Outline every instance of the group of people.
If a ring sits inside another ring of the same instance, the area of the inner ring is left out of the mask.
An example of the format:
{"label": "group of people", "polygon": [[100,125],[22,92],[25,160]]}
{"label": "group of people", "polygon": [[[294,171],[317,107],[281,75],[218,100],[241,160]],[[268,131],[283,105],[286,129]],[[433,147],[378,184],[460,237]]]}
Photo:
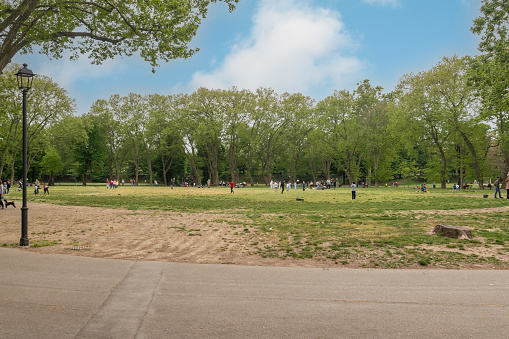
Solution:
{"label": "group of people", "polygon": [[[3,182],[0,178],[0,208],[3,209],[4,205],[3,201],[5,197],[5,195],[8,195],[10,191],[11,186],[10,181],[7,181]],[[37,178],[34,183],[34,193],[35,195],[39,194],[40,181]],[[49,196],[49,188],[44,182],[42,185],[43,187],[44,195],[48,194]],[[18,186],[18,190],[21,191],[23,188],[23,181],[19,180]]]}
{"label": "group of people", "polygon": [[336,188],[338,186],[336,181],[329,179],[325,181],[319,181],[315,182],[311,181],[308,182],[304,181],[301,182],[297,180],[293,182],[289,181],[288,182],[282,181],[270,181],[270,188],[277,190],[282,187],[282,191],[286,190],[303,188],[301,189],[305,190],[307,186],[307,188],[326,189]]}
{"label": "group of people", "polygon": [[497,192],[498,194],[500,199],[501,197],[500,187],[502,183],[507,191],[507,195],[506,199],[509,199],[509,173],[508,171],[506,179],[502,182],[500,177],[497,177],[496,181],[494,182],[495,192],[495,196],[493,197],[497,198]]}
{"label": "group of people", "polygon": [[[111,180],[111,182],[108,178],[107,181],[106,185],[108,189],[118,188],[118,186],[119,184],[117,180]],[[131,181],[131,186],[134,186],[135,181],[132,178]],[[124,186],[124,179],[121,180],[121,185]]]}
{"label": "group of people", "polygon": [[[35,195],[39,194],[39,192],[40,182],[36,178],[34,185],[34,193]],[[44,195],[48,194],[49,196],[49,187],[44,183],[43,182],[43,187]]]}
{"label": "group of people", "polygon": [[114,189],[118,188],[117,181],[115,180],[111,180],[111,182],[108,178],[107,181],[106,185],[107,189]]}
{"label": "group of people", "polygon": [[2,210],[4,207],[3,198],[4,200],[4,195],[9,193],[8,192],[7,187],[11,188],[10,187],[10,183],[8,186],[8,181],[4,183],[3,184],[1,179],[0,181],[0,206]]}

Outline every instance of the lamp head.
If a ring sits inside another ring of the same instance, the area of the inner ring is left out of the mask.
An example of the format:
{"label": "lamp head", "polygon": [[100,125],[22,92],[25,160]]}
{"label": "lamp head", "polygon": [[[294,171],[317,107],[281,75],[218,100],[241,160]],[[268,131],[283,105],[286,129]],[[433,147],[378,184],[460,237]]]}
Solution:
{"label": "lamp head", "polygon": [[32,86],[33,78],[35,75],[31,70],[26,67],[29,66],[25,63],[22,65],[25,66],[16,73],[18,84],[19,89],[28,91],[31,87]]}

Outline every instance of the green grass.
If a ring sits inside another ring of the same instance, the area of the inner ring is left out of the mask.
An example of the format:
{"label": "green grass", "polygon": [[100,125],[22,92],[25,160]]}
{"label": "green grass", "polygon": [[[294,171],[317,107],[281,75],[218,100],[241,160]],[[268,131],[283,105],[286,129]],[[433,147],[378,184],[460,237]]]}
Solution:
{"label": "green grass", "polygon": [[[349,187],[323,191],[313,190],[291,190],[282,194],[263,186],[251,188],[236,189],[233,195],[228,188],[175,188],[142,186],[138,187],[125,186],[109,191],[103,186],[62,186],[50,187],[50,195],[29,195],[29,201],[67,205],[124,208],[130,210],[156,210],[192,213],[211,212],[242,216],[242,221],[219,219],[215,221],[236,227],[235,236],[255,236],[270,239],[270,244],[264,244],[253,238],[256,243],[253,253],[265,257],[329,260],[345,266],[354,261],[366,267],[382,267],[393,268],[413,266],[424,266],[455,267],[463,265],[489,265],[497,267],[508,267],[509,243],[509,218],[506,210],[500,212],[493,208],[509,206],[509,200],[491,198],[493,191],[472,190],[456,192],[438,189],[430,189],[430,193],[424,194],[413,189],[400,187],[358,189],[356,201],[352,201]],[[437,224],[447,224],[470,227],[475,237],[480,237],[483,241],[469,241],[445,238],[426,234]],[[469,249],[490,248],[496,246],[498,253],[497,258],[469,254]],[[200,229],[187,229],[189,236],[202,236]],[[22,196],[20,192],[11,191],[10,197]],[[442,251],[430,250],[431,246],[438,246]],[[483,199],[482,194],[489,194],[490,199]],[[472,213],[472,209],[488,209]],[[305,201],[296,201],[297,196]]]}

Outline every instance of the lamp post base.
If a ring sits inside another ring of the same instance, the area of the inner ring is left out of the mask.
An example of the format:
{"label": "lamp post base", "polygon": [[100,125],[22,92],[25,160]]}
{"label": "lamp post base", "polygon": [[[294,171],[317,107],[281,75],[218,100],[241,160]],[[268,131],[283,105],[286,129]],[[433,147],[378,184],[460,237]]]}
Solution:
{"label": "lamp post base", "polygon": [[[24,206],[21,208],[22,216],[22,234],[20,240],[20,246],[24,247],[29,246],[28,231],[27,231],[28,211],[28,207]],[[23,204],[26,205],[26,199]],[[23,189],[27,189],[24,186]]]}

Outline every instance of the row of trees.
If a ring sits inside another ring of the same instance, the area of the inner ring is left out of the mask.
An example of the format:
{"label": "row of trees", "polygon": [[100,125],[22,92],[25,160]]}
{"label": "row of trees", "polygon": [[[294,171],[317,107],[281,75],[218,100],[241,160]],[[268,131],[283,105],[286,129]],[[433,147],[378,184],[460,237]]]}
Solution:
{"label": "row of trees", "polygon": [[[46,174],[51,185],[55,176],[82,178],[84,184],[90,179],[103,182],[107,178],[140,180],[140,174],[151,183],[156,179],[168,184],[170,179],[191,180],[198,184],[210,180],[216,186],[223,180],[247,181],[252,184],[283,178],[291,180],[317,180],[341,177],[342,182],[361,181],[376,185],[393,179],[418,177],[439,182],[445,188],[446,181],[457,175],[460,182],[477,180],[481,188],[486,178],[502,174],[508,167],[508,145],[503,114],[487,114],[477,79],[479,58],[445,58],[431,70],[403,76],[394,92],[386,93],[366,80],[360,83],[355,91],[338,91],[318,102],[300,93],[277,93],[269,88],[261,88],[254,92],[233,88],[226,90],[199,89],[192,94],[162,95],[141,95],[132,93],[124,97],[115,95],[106,100],[97,100],[86,115],[74,116],[74,104],[65,91],[47,77],[38,76],[29,95],[29,163],[31,180]],[[0,77],[2,109],[0,123],[2,132],[1,147],[0,177],[13,181],[20,175],[19,160],[21,153],[21,98],[13,76],[17,66],[13,66]]]}
{"label": "row of trees", "polygon": [[[343,175],[344,181],[363,179],[377,183],[396,177],[419,177],[440,181],[443,188],[452,174],[458,174],[460,185],[465,178],[478,181],[482,188],[483,179],[509,170],[509,138],[507,132],[509,105],[509,37],[508,33],[509,7],[506,0],[482,0],[481,16],[474,21],[472,32],[483,36],[478,49],[484,54],[475,58],[445,58],[433,69],[403,76],[396,89],[388,94],[364,80],[355,91],[338,91],[317,103],[302,94],[280,94],[263,87],[254,93],[234,88],[225,91],[201,89],[189,95],[114,96],[107,100],[98,100],[87,115],[76,117],[73,99],[48,77],[38,76],[30,93],[29,163],[32,180],[44,173],[52,182],[55,175],[89,178],[102,181],[107,177],[138,177],[139,173],[147,174],[151,183],[153,178],[188,177],[199,183],[209,177],[216,185],[221,178],[252,181],[262,178],[269,182],[273,176],[315,180]],[[102,0],[82,2],[19,0],[0,3],[0,129],[0,178],[12,180],[20,176],[20,95],[12,75],[19,66],[7,66],[14,54],[31,52],[38,45],[41,53],[59,59],[65,50],[71,51],[71,60],[85,54],[96,64],[119,55],[131,55],[136,51],[155,68],[160,60],[191,57],[197,50],[187,47],[214,0],[196,0],[191,3],[175,1],[125,1],[118,5]],[[233,10],[238,0],[222,0]]]}

